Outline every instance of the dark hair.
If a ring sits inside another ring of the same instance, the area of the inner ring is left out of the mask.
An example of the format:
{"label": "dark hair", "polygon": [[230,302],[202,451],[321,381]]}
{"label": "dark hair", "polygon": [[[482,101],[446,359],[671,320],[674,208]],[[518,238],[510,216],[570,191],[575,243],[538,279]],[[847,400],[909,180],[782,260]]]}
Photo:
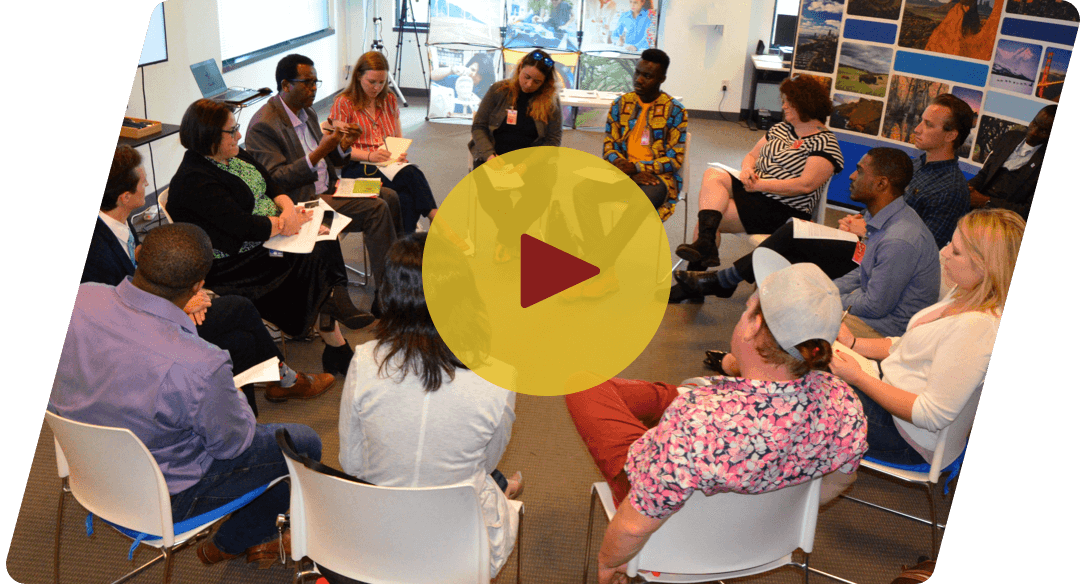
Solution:
{"label": "dark hair", "polygon": [[477,64],[480,77],[480,82],[475,86],[487,89],[495,82],[494,59],[494,55],[488,52],[482,51],[472,56],[464,67],[469,67],[473,64]]}
{"label": "dark hair", "polygon": [[143,290],[172,301],[191,291],[194,285],[205,278],[212,265],[213,257],[212,244],[206,233],[197,225],[186,223],[173,223],[152,229],[144,238],[141,245],[134,281]]}
{"label": "dark hair", "polygon": [[896,196],[901,196],[912,179],[913,173],[913,162],[906,153],[900,149],[888,147],[877,147],[868,151],[865,155],[871,159],[873,170],[880,176],[887,178],[893,191]]}
{"label": "dark hair", "polygon": [[1054,119],[1056,112],[1057,108],[1057,104],[1051,104],[1042,108],[1038,113],[1046,113],[1050,117]]}
{"label": "dark hair", "polygon": [[789,103],[794,107],[802,122],[806,122],[812,119],[824,122],[832,112],[832,103],[830,99],[828,89],[816,77],[805,74],[797,74],[783,81],[779,87],[780,94],[788,99]]}
{"label": "dark hair", "polygon": [[944,123],[943,131],[958,131],[954,144],[955,150],[964,144],[969,135],[975,119],[975,114],[972,108],[963,100],[951,94],[945,93],[935,97],[931,104],[946,107],[950,112],[950,118]]}
{"label": "dark hair", "polygon": [[298,65],[304,65],[313,66],[314,62],[309,58],[303,55],[297,54],[289,54],[281,59],[278,63],[275,71],[276,89],[281,92],[283,81],[296,78],[298,74]]}
{"label": "dark hair", "polygon": [[662,50],[654,48],[643,50],[640,57],[642,60],[660,65],[663,74],[666,75],[670,62],[669,56]]}
{"label": "dark hair", "polygon": [[224,126],[228,117],[232,110],[221,102],[205,99],[199,99],[190,105],[183,115],[180,126],[179,136],[182,147],[204,156],[214,156],[222,139]]}
{"label": "dark hair", "polygon": [[462,341],[461,335],[473,335],[473,340],[488,343],[490,330],[479,296],[463,292],[470,289],[471,273],[462,254],[438,236],[427,240],[426,232],[417,232],[405,236],[394,243],[387,254],[385,277],[380,290],[382,317],[376,326],[377,348],[387,347],[387,354],[380,360],[378,372],[384,375],[398,375],[401,382],[409,370],[421,380],[426,391],[438,391],[447,375],[451,381],[455,376],[455,370],[467,367],[452,351],[439,333],[428,310],[422,280],[422,266],[425,246],[434,246],[425,257],[438,268],[427,272],[435,277],[431,287],[438,290],[455,290],[456,301],[464,304],[464,309],[452,312],[463,317],[451,333],[459,336],[454,342]]}
{"label": "dark hair", "polygon": [[137,171],[142,161],[142,155],[129,145],[117,145],[105,187],[104,193],[100,207],[100,211],[110,211],[116,208],[118,199],[121,194],[128,192],[135,192],[139,185],[140,177]]}
{"label": "dark hair", "polygon": [[759,355],[770,364],[787,366],[791,374],[798,376],[803,376],[813,369],[828,371],[829,364],[832,359],[832,347],[830,343],[822,339],[813,339],[802,342],[795,347],[803,357],[803,360],[796,359],[782,348],[769,329],[762,311],[759,298],[755,305],[753,314],[761,318],[761,326],[755,348]]}

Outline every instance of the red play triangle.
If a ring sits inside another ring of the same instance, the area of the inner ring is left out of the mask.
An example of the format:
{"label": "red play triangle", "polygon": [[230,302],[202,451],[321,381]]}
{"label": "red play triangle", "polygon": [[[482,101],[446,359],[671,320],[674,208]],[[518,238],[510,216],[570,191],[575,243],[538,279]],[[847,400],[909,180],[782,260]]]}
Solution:
{"label": "red play triangle", "polygon": [[521,234],[521,307],[527,308],[564,290],[600,274],[599,268],[557,248],[526,234]]}

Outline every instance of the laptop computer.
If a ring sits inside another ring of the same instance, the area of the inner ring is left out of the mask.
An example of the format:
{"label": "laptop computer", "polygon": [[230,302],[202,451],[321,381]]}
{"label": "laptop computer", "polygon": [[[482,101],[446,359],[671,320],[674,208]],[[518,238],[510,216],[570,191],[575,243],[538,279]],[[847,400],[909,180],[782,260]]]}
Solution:
{"label": "laptop computer", "polygon": [[221,101],[229,105],[239,105],[256,98],[261,95],[259,91],[251,89],[228,89],[218,67],[213,58],[189,66],[204,98]]}

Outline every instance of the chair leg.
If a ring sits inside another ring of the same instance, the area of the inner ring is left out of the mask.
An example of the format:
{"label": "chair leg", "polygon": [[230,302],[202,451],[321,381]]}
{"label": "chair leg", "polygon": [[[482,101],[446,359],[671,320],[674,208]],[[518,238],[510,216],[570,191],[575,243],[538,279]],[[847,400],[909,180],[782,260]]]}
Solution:
{"label": "chair leg", "polygon": [[64,506],[64,502],[67,484],[67,478],[63,478],[58,500],[57,517],[55,533],[54,558],[54,580],[55,584],[60,584],[60,554],[61,534]]}
{"label": "chair leg", "polygon": [[520,519],[518,522],[517,547],[517,566],[516,583],[520,584],[521,580],[520,580],[522,560],[522,535],[524,520],[524,507],[522,506],[520,510]]}
{"label": "chair leg", "polygon": [[594,523],[595,501],[595,489],[590,487],[589,514],[589,521],[587,530],[584,562],[583,571],[583,584],[588,584],[588,577],[592,532]]}
{"label": "chair leg", "polygon": [[927,487],[931,512],[932,547],[932,554],[931,556],[933,560],[937,559],[938,547],[938,528],[936,500],[937,494],[937,484],[928,482]]}
{"label": "chair leg", "polygon": [[173,550],[168,548],[164,550],[165,560],[164,565],[163,584],[170,584],[170,580],[173,560]]}

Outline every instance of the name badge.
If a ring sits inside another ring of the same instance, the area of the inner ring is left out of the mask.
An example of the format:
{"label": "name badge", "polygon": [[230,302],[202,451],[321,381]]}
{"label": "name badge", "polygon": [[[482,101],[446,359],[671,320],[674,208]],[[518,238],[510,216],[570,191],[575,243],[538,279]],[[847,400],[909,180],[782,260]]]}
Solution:
{"label": "name badge", "polygon": [[517,110],[513,109],[507,109],[506,116],[506,123],[509,125],[516,125],[517,121]]}
{"label": "name badge", "polygon": [[284,257],[284,255],[282,251],[274,250],[269,250],[269,256],[275,258],[280,258]]}
{"label": "name badge", "polygon": [[865,252],[866,248],[866,244],[862,242],[857,242],[854,254],[852,261],[857,264],[859,264],[862,262]]}
{"label": "name badge", "polygon": [[640,146],[649,146],[651,143],[650,133],[648,129],[644,129],[642,133],[640,141]]}

